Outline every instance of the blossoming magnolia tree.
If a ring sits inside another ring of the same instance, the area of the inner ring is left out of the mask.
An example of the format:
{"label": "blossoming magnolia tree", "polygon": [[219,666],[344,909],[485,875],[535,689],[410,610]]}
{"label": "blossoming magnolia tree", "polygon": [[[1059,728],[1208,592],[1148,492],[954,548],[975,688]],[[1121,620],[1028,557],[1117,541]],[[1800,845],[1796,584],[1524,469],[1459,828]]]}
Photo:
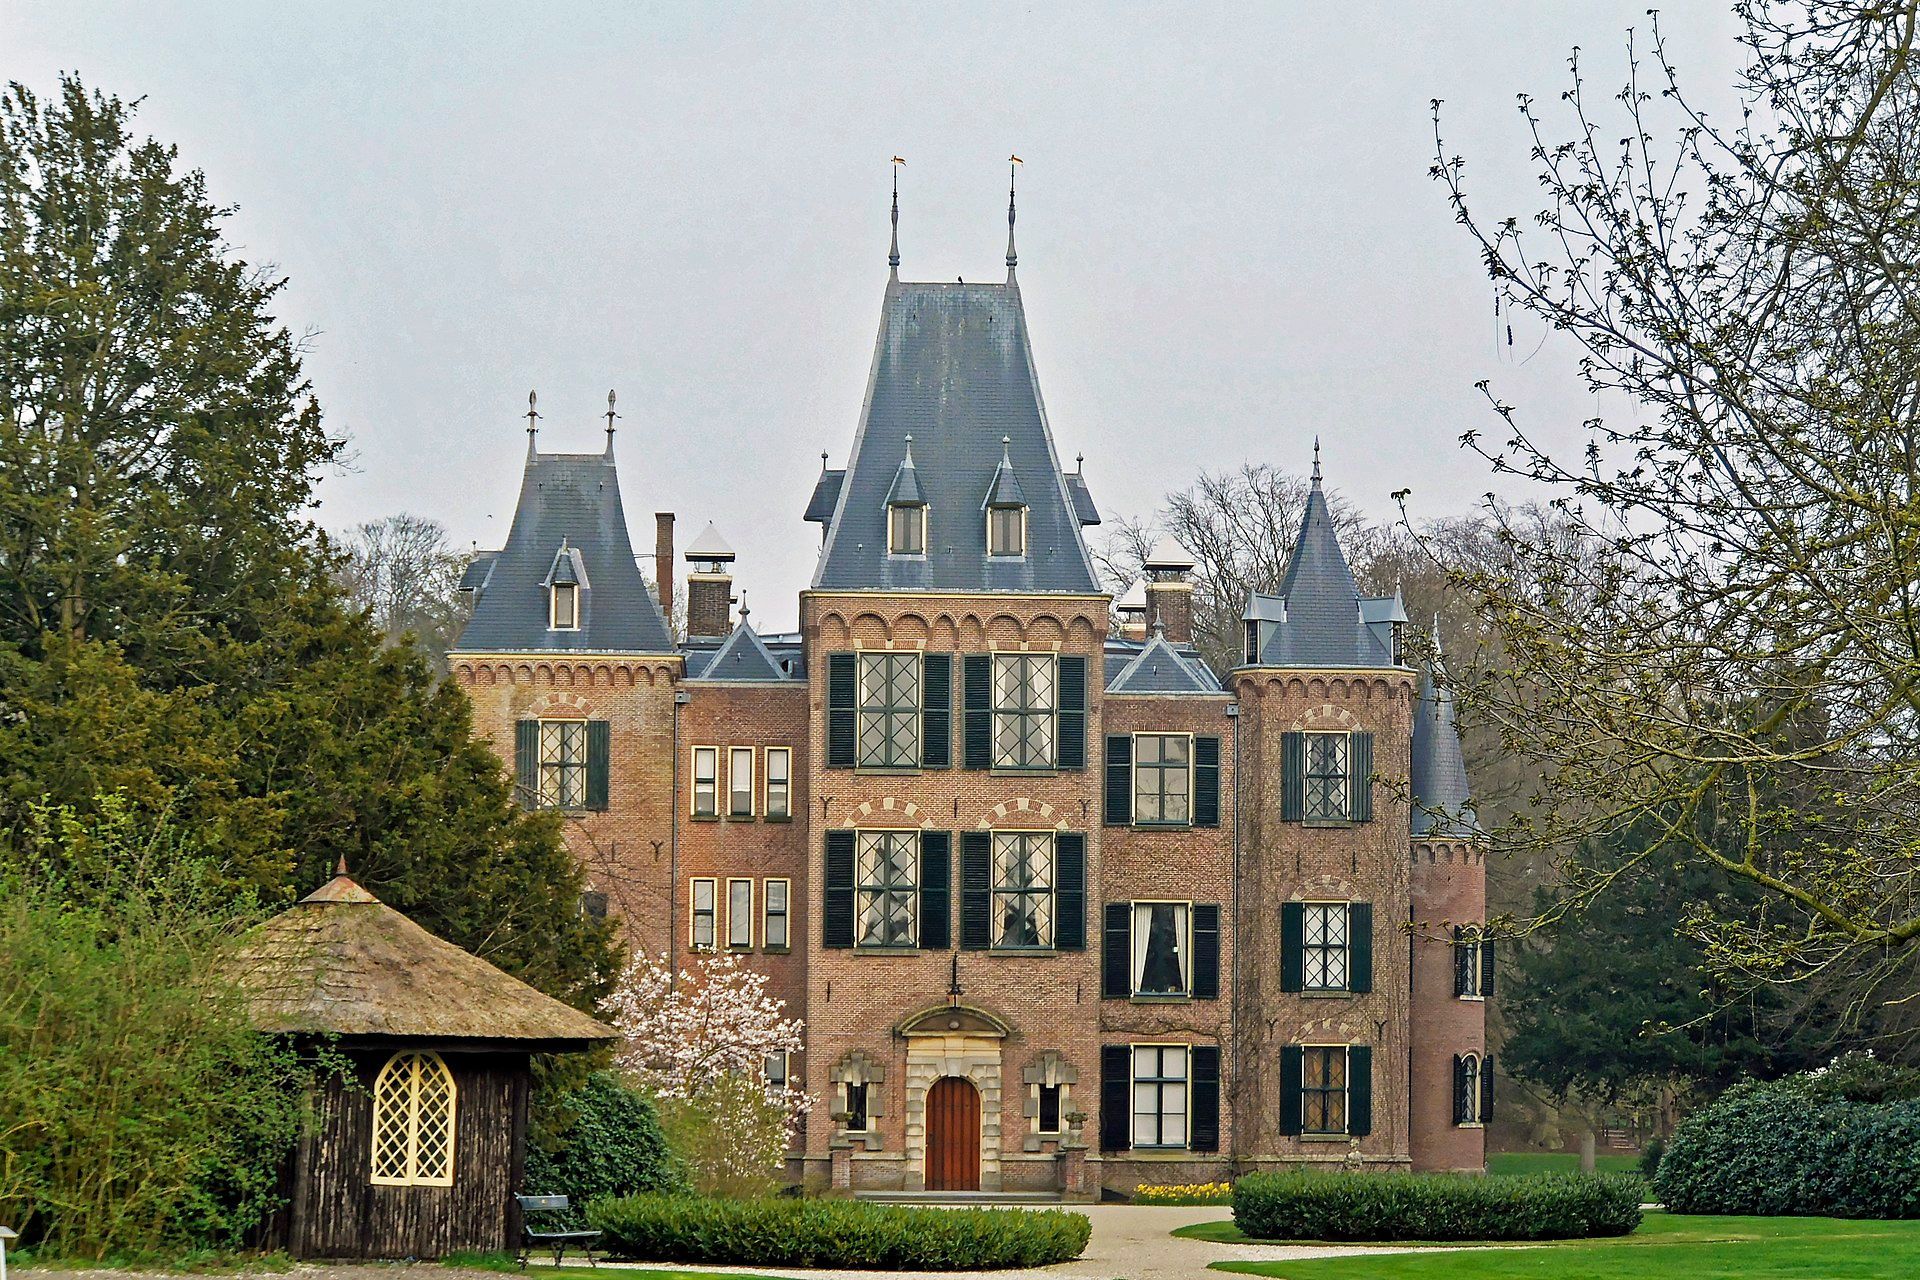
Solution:
{"label": "blossoming magnolia tree", "polygon": [[700,955],[674,975],[662,957],[641,953],[628,962],[601,1008],[623,1039],[615,1063],[657,1102],[670,1137],[701,1191],[744,1194],[763,1189],[784,1159],[792,1128],[809,1109],[809,1095],[787,1081],[788,1072],[768,1073],[767,1064],[801,1049],[802,1022],[785,1016],[785,1002],[767,994],[767,976],[742,967],[737,957],[726,953]]}

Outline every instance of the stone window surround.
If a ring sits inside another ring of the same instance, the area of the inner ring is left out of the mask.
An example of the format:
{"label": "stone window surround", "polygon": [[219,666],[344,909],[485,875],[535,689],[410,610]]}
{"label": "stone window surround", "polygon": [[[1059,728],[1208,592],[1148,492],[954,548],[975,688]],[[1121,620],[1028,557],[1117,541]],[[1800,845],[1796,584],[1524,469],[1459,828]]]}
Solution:
{"label": "stone window surround", "polygon": [[[861,1146],[868,1151],[882,1150],[882,1135],[876,1121],[885,1114],[885,1064],[858,1048],[846,1055],[831,1068],[830,1119],[836,1124],[830,1143],[837,1146]],[[867,1130],[850,1132],[846,1127],[847,1115],[845,1086],[850,1084],[867,1086]]]}
{"label": "stone window surround", "polygon": [[[1028,1120],[1029,1131],[1023,1143],[1023,1150],[1030,1153],[1043,1151],[1043,1143],[1065,1143],[1078,1136],[1078,1126],[1067,1119],[1072,1110],[1072,1088],[1078,1081],[1078,1072],[1058,1050],[1046,1050],[1035,1057],[1022,1071],[1022,1079],[1027,1091],[1024,1113]],[[1054,1086],[1060,1089],[1061,1131],[1042,1133],[1040,1129],[1040,1096],[1042,1086]]]}

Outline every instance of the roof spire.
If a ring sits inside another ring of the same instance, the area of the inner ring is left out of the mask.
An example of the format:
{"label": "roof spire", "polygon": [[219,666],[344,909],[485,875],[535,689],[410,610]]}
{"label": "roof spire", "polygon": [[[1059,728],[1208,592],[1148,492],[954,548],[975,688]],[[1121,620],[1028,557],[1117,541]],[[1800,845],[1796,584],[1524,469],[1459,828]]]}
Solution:
{"label": "roof spire", "polygon": [[1009,282],[1013,282],[1017,258],[1014,237],[1015,211],[1015,178],[1018,166],[1024,162],[1016,154],[1009,157],[1010,178],[1009,183],[1008,225],[1009,231],[1006,258]]}
{"label": "roof spire", "polygon": [[896,155],[892,157],[892,205],[891,210],[892,236],[889,255],[890,279],[897,280],[900,257],[898,242],[899,207],[898,196],[898,170],[905,162],[903,157]]}
{"label": "roof spire", "polygon": [[1320,488],[1322,483],[1321,446],[1319,438],[1316,434],[1313,447],[1313,460],[1311,477],[1313,488]]}
{"label": "roof spire", "polygon": [[528,421],[527,431],[529,438],[529,457],[534,456],[536,449],[537,421],[541,415],[537,412],[537,392],[530,390],[528,400],[528,409],[525,415]]}
{"label": "roof spire", "polygon": [[615,410],[616,397],[614,390],[610,389],[607,394],[607,409],[605,415],[607,422],[606,428],[607,444],[606,450],[609,457],[612,455],[615,430],[614,422],[618,416]]}
{"label": "roof spire", "polygon": [[348,875],[348,871],[347,862],[343,851],[338,857],[335,871],[337,876],[344,876]]}
{"label": "roof spire", "polygon": [[905,446],[905,455],[902,464],[903,467],[914,467],[912,452],[912,447],[914,438],[912,434],[906,434],[904,438]]}

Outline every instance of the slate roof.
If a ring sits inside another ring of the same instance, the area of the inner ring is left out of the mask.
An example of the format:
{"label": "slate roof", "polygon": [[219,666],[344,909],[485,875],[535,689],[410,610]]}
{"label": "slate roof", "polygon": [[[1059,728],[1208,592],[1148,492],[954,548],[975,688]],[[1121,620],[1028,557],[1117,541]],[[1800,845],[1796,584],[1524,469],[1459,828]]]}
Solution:
{"label": "slate roof", "polygon": [[887,505],[918,506],[926,502],[918,480],[918,472],[911,452],[911,436],[906,438],[906,451],[886,498]]}
{"label": "slate roof", "polygon": [[457,589],[463,592],[472,592],[484,590],[498,555],[497,551],[476,551],[472,555],[464,571]]}
{"label": "slate roof", "polygon": [[1483,835],[1470,799],[1470,788],[1450,690],[1445,686],[1438,671],[1438,642],[1435,638],[1435,666],[1422,674],[1420,699],[1414,717],[1410,773],[1412,800],[1411,829],[1415,836],[1476,837]]}
{"label": "slate roof", "polygon": [[[1079,530],[1086,513],[1076,506],[1055,451],[1035,377],[1021,295],[1013,281],[1002,284],[945,284],[888,282],[863,413],[843,480],[823,472],[808,511],[812,520],[830,493],[834,504],[813,587],[827,590],[946,590],[975,592],[1100,593],[1097,576]],[[887,555],[885,499],[904,459],[907,435],[912,435],[918,485],[929,506],[929,548],[924,558]],[[987,557],[983,508],[1002,458],[1004,436],[1010,473],[1028,507],[1028,548],[1024,557]]]}
{"label": "slate roof", "polygon": [[804,516],[805,521],[827,524],[831,522],[845,476],[845,470],[823,470],[817,481]]}
{"label": "slate roof", "polygon": [[[462,583],[481,575],[472,614],[454,649],[466,652],[553,652],[672,653],[676,649],[660,610],[636,563],[624,514],[613,455],[609,452],[589,455],[529,453],[511,530],[503,550],[477,555]],[[575,551],[573,570],[581,580],[579,630],[550,631],[546,583],[564,546]]]}
{"label": "slate roof", "polygon": [[1363,668],[1395,666],[1391,629],[1406,618],[1397,597],[1363,599],[1339,542],[1316,462],[1313,482],[1300,529],[1277,595],[1252,594],[1243,618],[1258,625],[1258,665],[1286,667]]}
{"label": "slate roof", "polygon": [[378,899],[343,873],[284,912],[246,932],[222,965],[241,988],[251,1021],[261,1032],[497,1041],[528,1050],[577,1047],[618,1038],[613,1029],[523,983],[483,959],[435,935]]}
{"label": "slate roof", "polygon": [[1219,681],[1197,656],[1180,653],[1157,631],[1127,663],[1109,677],[1105,692],[1111,694],[1223,694],[1223,689]]}
{"label": "slate roof", "polygon": [[744,618],[713,654],[703,662],[697,675],[689,673],[689,682],[785,682],[796,678],[783,671],[780,660],[776,658]]}
{"label": "slate roof", "polygon": [[1078,471],[1064,475],[1075,516],[1084,527],[1101,524],[1101,518],[1082,473]]}

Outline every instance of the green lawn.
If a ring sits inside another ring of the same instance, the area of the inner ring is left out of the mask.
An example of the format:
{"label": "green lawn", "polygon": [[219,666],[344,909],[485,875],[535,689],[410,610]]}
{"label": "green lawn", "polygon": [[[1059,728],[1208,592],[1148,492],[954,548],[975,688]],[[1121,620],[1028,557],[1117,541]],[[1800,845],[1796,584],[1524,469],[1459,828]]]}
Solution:
{"label": "green lawn", "polygon": [[1640,1229],[1628,1237],[1532,1246],[1512,1245],[1393,1256],[1379,1255],[1291,1262],[1225,1262],[1213,1264],[1218,1270],[1293,1280],[1903,1280],[1920,1274],[1920,1221],[1891,1222],[1835,1219],[1686,1216],[1649,1213]]}
{"label": "green lawn", "polygon": [[[606,1280],[615,1276],[642,1277],[646,1280],[780,1280],[779,1277],[746,1274],[691,1271],[591,1269],[584,1265],[543,1266],[540,1257],[534,1256],[525,1273],[540,1280]],[[450,1256],[442,1261],[448,1268],[521,1273],[514,1255],[462,1253]]]}
{"label": "green lawn", "polygon": [[[1554,1172],[1577,1172],[1579,1168],[1579,1153],[1555,1152],[1494,1153],[1487,1157],[1488,1173],[1497,1176],[1510,1176]],[[1596,1171],[1629,1173],[1637,1171],[1638,1156],[1629,1154],[1604,1154],[1596,1156]]]}

